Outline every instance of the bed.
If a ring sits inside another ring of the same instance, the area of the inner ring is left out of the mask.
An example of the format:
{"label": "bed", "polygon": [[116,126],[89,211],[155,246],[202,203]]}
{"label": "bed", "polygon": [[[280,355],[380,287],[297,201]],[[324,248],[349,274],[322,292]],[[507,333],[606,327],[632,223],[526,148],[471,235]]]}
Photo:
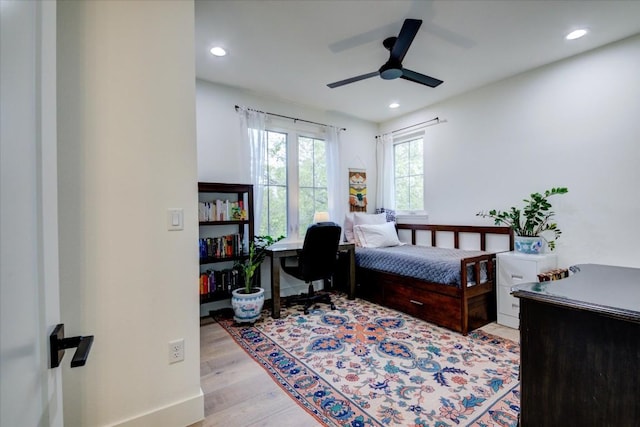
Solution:
{"label": "bed", "polygon": [[[509,227],[417,224],[397,224],[398,233],[405,241],[410,236],[411,245],[372,249],[366,248],[356,248],[356,266],[357,296],[406,313],[432,323],[467,335],[469,331],[476,329],[496,319],[496,277],[495,258],[496,252],[513,250],[513,233]],[[488,240],[491,240],[492,252],[486,250]],[[477,246],[472,250],[465,248],[470,244]]]}

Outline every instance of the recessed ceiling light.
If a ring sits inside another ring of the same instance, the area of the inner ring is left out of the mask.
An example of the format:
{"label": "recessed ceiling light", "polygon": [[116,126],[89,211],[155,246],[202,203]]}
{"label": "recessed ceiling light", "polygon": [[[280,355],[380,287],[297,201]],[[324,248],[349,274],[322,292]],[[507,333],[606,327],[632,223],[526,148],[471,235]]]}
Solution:
{"label": "recessed ceiling light", "polygon": [[585,29],[577,29],[567,34],[565,38],[568,40],[572,40],[580,38],[587,34],[587,30]]}
{"label": "recessed ceiling light", "polygon": [[389,108],[394,109],[399,107],[401,105],[398,103],[394,102],[389,105]]}
{"label": "recessed ceiling light", "polygon": [[217,57],[225,56],[227,52],[226,51],[226,50],[221,47],[214,47],[209,51],[215,56],[219,56]]}

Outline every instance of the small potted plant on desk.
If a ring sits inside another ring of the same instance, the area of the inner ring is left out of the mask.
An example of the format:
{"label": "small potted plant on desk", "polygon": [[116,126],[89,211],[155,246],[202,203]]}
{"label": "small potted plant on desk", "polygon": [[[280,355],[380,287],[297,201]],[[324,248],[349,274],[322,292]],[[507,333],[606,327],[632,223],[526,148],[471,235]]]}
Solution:
{"label": "small potted plant on desk", "polygon": [[[550,221],[555,214],[551,209],[551,205],[547,199],[551,196],[568,193],[568,189],[563,187],[547,189],[544,194],[536,193],[531,194],[529,199],[523,200],[526,204],[522,210],[512,206],[508,211],[493,210],[478,212],[477,216],[493,218],[496,225],[506,225],[513,229],[515,241],[515,250],[522,253],[531,254],[539,254],[544,252],[545,242],[551,251],[555,249],[555,241],[560,237],[561,232],[556,223]],[[543,234],[543,233],[553,236],[549,240]]]}
{"label": "small potted plant on desk", "polygon": [[270,236],[255,236],[253,241],[250,243],[248,257],[244,262],[241,262],[235,265],[242,272],[242,276],[244,283],[244,287],[233,290],[231,301],[234,312],[234,320],[238,323],[252,323],[260,318],[265,299],[264,294],[264,289],[255,285],[256,279],[256,273],[266,256],[266,248],[271,245],[284,238],[284,235],[274,239]]}

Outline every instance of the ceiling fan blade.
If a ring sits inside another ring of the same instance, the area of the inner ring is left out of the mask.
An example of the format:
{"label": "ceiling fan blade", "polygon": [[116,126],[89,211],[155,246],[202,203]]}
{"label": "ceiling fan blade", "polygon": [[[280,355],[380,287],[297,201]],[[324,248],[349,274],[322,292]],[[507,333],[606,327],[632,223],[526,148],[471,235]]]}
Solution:
{"label": "ceiling fan blade", "polygon": [[339,41],[333,43],[328,46],[332,53],[337,53],[369,43],[376,42],[385,38],[390,34],[394,33],[401,24],[401,22],[394,22],[387,25]]}
{"label": "ceiling fan blade", "polygon": [[326,85],[330,88],[334,88],[362,80],[373,77],[379,75],[379,71],[375,71],[373,72],[357,76],[336,82],[328,84]]}
{"label": "ceiling fan blade", "polygon": [[394,45],[390,57],[402,62],[420,27],[422,23],[422,20],[412,19],[406,19],[404,22],[401,30]]}
{"label": "ceiling fan blade", "polygon": [[443,81],[432,77],[415,72],[407,69],[402,69],[403,74],[400,77],[407,80],[425,85],[431,87],[436,87],[442,83]]}

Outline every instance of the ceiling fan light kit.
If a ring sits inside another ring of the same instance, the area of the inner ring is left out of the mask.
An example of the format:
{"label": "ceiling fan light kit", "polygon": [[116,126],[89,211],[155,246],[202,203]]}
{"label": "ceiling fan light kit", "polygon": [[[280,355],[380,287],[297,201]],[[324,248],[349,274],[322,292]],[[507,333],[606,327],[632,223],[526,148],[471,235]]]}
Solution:
{"label": "ceiling fan light kit", "polygon": [[379,69],[380,77],[386,80],[390,80],[398,78],[402,76],[403,74],[402,66],[400,62],[391,58],[387,63],[386,63]]}
{"label": "ceiling fan light kit", "polygon": [[327,87],[334,88],[376,76],[380,76],[383,80],[391,80],[400,78],[431,87],[435,87],[443,83],[443,81],[402,67],[402,62],[418,31],[422,23],[422,20],[410,19],[406,19],[398,36],[386,38],[383,42],[383,46],[390,51],[390,56],[388,61],[380,67],[378,71],[365,74],[328,84]]}

